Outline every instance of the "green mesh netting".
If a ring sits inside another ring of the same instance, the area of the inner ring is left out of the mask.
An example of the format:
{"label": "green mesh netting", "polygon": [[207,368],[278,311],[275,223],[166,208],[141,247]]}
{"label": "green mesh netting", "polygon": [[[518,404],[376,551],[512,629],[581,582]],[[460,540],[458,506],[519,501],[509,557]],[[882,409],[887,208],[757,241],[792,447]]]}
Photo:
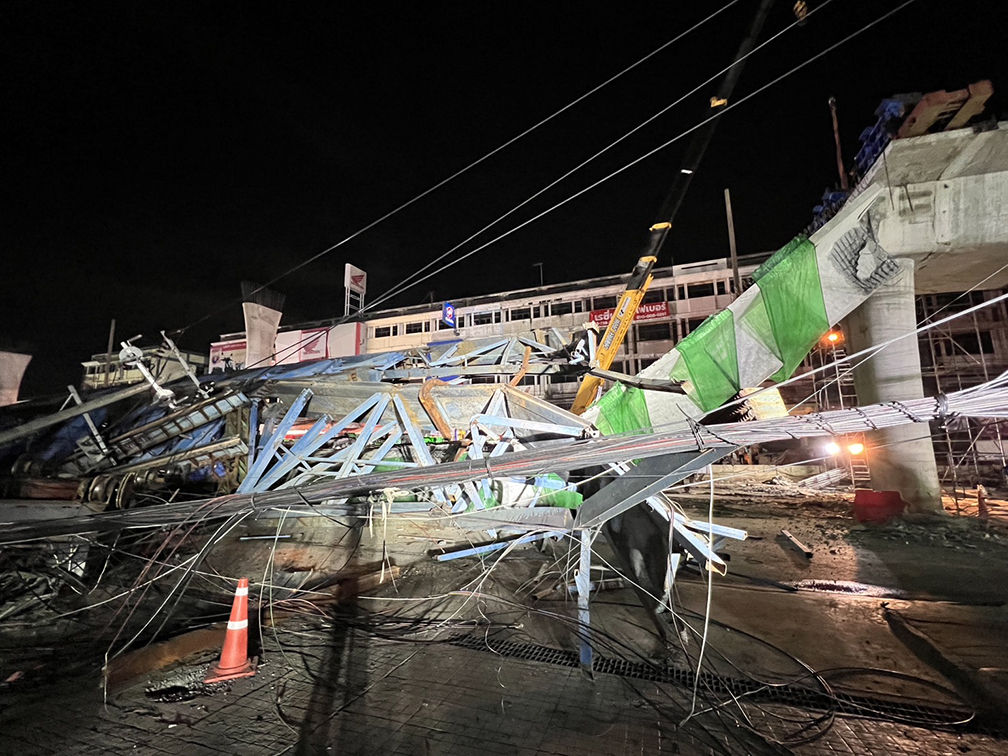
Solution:
{"label": "green mesh netting", "polygon": [[614,387],[604,394],[598,403],[599,414],[596,426],[603,435],[612,435],[630,433],[650,432],[651,422],[643,390],[617,383]]}
{"label": "green mesh netting", "polygon": [[685,361],[680,357],[680,359],[676,361],[672,369],[669,374],[669,379],[673,381],[677,381],[681,383],[690,381],[691,379],[689,371]]}
{"label": "green mesh netting", "polygon": [[814,244],[800,237],[775,254],[763,267],[776,260],[763,274],[758,283],[767,314],[783,367],[771,378],[775,381],[784,380],[791,376],[815,343],[829,328],[821,286]]}
{"label": "green mesh netting", "polygon": [[538,506],[547,506],[571,509],[576,509],[580,507],[583,502],[583,495],[576,491],[562,489],[553,491],[543,495],[538,502]]}
{"label": "green mesh netting", "polygon": [[756,269],[753,274],[753,280],[758,283],[763,277],[775,268],[778,264],[789,256],[796,249],[802,244],[807,241],[807,237],[800,235],[790,241]]}
{"label": "green mesh netting", "polygon": [[[477,493],[485,508],[490,509],[501,505],[497,498],[492,492],[486,489],[481,485],[477,485]],[[466,511],[469,512],[476,510],[471,501]]]}
{"label": "green mesh netting", "polygon": [[757,295],[747,309],[737,317],[739,324],[755,338],[765,345],[776,356],[780,358],[779,350],[776,343],[766,306],[761,291],[757,286]]}
{"label": "green mesh netting", "polygon": [[705,412],[715,409],[736,394],[740,387],[733,312],[727,309],[710,317],[698,328],[677,344],[676,348],[680,353],[688,371],[692,390],[689,395]]}

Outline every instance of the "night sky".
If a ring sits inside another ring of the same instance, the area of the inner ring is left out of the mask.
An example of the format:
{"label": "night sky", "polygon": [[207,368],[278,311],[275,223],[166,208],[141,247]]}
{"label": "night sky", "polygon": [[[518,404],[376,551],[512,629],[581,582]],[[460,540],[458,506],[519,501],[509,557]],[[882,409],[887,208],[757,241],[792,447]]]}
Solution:
{"label": "night sky", "polygon": [[[287,4],[263,11],[241,3],[5,3],[0,33],[4,207],[0,342],[36,354],[23,385],[22,398],[80,382],[80,361],[105,348],[110,317],[117,318],[119,338],[143,332],[147,344],[232,302],[230,307],[186,331],[180,344],[203,352],[219,333],[241,329],[240,280],[266,281],[343,238],[518,134],[726,4],[728,0],[639,4],[373,4],[350,12],[344,4]],[[660,265],[728,256],[722,189],[731,187],[740,254],[777,249],[806,224],[822,191],[837,182],[828,96],[836,96],[847,165],[879,101],[892,93],[960,88],[979,79],[992,78],[996,93],[987,110],[1005,116],[1007,8],[1004,2],[921,0],[723,117],[666,244]],[[547,125],[359,238],[273,286],[287,295],[284,323],[342,315],[344,262],[367,269],[370,299],[476,231],[729,63],[751,20],[758,1],[741,0],[709,23]],[[435,300],[538,284],[537,261],[543,261],[546,283],[629,271],[677,171],[688,137],[393,301],[416,305],[433,289]],[[899,4],[881,0],[808,0],[809,9],[827,6],[750,59],[734,95],[736,100]],[[699,122],[717,85],[712,84],[497,227],[499,234]],[[778,0],[760,40],[793,22],[791,0]]]}

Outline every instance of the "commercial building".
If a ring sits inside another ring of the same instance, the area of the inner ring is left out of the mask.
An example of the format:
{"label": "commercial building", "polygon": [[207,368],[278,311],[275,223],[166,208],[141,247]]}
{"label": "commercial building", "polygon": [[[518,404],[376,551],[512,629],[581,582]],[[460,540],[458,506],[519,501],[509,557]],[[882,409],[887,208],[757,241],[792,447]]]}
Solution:
{"label": "commercial building", "polygon": [[[591,321],[604,330],[629,277],[629,273],[451,300],[457,317],[455,329],[442,322],[442,305],[427,304],[372,312],[362,322],[334,325],[335,319],[280,328],[276,341],[276,363],[287,363],[409,349],[445,340],[505,337],[532,332],[540,342],[560,346],[569,340],[570,334]],[[624,342],[620,356],[611,369],[631,375],[647,367],[710,316],[725,308],[735,297],[732,269],[726,259],[714,260],[655,268],[652,282]],[[577,387],[568,376],[553,374],[526,377],[523,382],[529,392],[563,405],[570,404]],[[211,346],[210,370],[244,367],[245,334],[226,334]],[[745,286],[764,254],[740,259],[740,275]]]}

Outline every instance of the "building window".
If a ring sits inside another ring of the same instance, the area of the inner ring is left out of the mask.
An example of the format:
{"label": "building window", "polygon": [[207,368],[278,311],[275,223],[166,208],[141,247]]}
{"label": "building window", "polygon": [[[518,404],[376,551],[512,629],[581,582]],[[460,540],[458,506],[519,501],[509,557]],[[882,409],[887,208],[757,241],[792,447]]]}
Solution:
{"label": "building window", "polygon": [[493,322],[496,323],[501,323],[502,317],[502,312],[498,310],[493,313]]}
{"label": "building window", "polygon": [[514,321],[531,320],[531,308],[517,308],[510,311],[510,321]]}
{"label": "building window", "polygon": [[717,281],[717,294],[722,295],[726,294],[726,282],[722,280]]}
{"label": "building window", "polygon": [[707,283],[703,284],[692,284],[687,287],[688,297],[692,299],[702,297],[713,296],[715,292],[714,285],[713,283]]}
{"label": "building window", "polygon": [[584,310],[584,300],[578,300],[574,302],[574,313],[582,313]]}
{"label": "building window", "polygon": [[412,323],[407,323],[405,327],[405,334],[413,334],[422,333],[424,324],[423,322],[414,322]]}
{"label": "building window", "polygon": [[493,321],[493,314],[489,312],[485,312],[483,313],[474,313],[472,316],[472,324],[474,326],[491,324]]}
{"label": "building window", "polygon": [[605,297],[598,297],[594,298],[594,302],[593,309],[597,310],[615,308],[618,300],[617,296],[607,296]]}
{"label": "building window", "polygon": [[642,300],[642,304],[657,303],[666,301],[665,296],[665,291],[662,289],[654,289],[646,292]]}
{"label": "building window", "polygon": [[550,307],[551,314],[555,316],[569,314],[573,312],[573,302],[559,302],[557,303],[553,303]]}
{"label": "building window", "polygon": [[682,300],[686,299],[685,287],[682,285],[677,286],[677,299]]}
{"label": "building window", "polygon": [[539,319],[541,316],[541,310],[540,306],[536,306],[532,308],[532,319]]}
{"label": "building window", "polygon": [[374,334],[376,338],[383,338],[391,336],[391,326],[382,326],[380,327],[375,327]]}
{"label": "building window", "polygon": [[438,330],[452,330],[452,326],[448,325],[442,320],[438,320]]}
{"label": "building window", "polygon": [[641,325],[637,326],[637,335],[638,341],[648,341],[669,340],[672,336],[669,322],[660,323]]}
{"label": "building window", "polygon": [[696,319],[690,319],[688,322],[689,332],[691,333],[696,330],[705,322],[706,318],[700,318]]}
{"label": "building window", "polygon": [[431,321],[428,320],[423,322],[423,331],[428,333],[431,329]]}

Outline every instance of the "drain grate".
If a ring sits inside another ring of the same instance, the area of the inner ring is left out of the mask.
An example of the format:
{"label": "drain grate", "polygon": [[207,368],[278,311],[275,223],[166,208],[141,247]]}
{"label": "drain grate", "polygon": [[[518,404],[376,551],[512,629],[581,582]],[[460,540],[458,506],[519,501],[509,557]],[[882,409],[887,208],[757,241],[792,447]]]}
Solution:
{"label": "drain grate", "polygon": [[[965,727],[971,730],[997,735],[986,728],[979,728],[975,722],[954,726],[950,723],[968,720],[973,712],[966,709],[934,706],[905,699],[900,700],[836,693],[832,697],[799,685],[787,684],[774,687],[766,687],[757,682],[703,672],[700,676],[701,684],[715,693],[730,694],[770,703],[823,711],[835,708],[837,715],[892,721],[933,729],[953,729],[960,732]],[[692,670],[596,655],[593,661],[593,673],[608,674],[654,682],[692,687],[696,676]],[[545,663],[572,668],[580,666],[577,652],[505,640],[496,640],[492,642],[492,651],[506,657]],[[484,635],[462,635],[448,641],[453,645],[473,650],[490,651]]]}
{"label": "drain grate", "polygon": [[[578,667],[580,663],[578,653],[537,645],[505,641],[493,640],[492,651],[506,657],[552,664],[567,667]],[[489,650],[485,636],[481,635],[460,635],[448,641],[453,645],[474,650]]]}

